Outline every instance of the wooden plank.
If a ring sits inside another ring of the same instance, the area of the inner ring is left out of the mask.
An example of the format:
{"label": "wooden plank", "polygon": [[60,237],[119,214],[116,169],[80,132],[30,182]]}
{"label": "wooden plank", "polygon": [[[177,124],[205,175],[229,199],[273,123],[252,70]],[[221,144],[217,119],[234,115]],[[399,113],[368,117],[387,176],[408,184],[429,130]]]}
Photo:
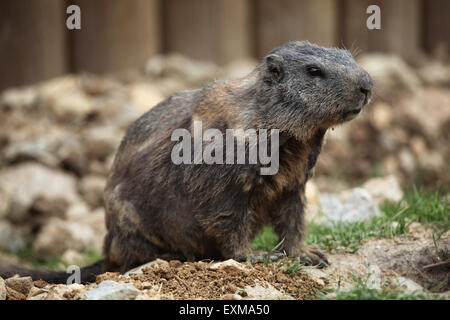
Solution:
{"label": "wooden plank", "polygon": [[68,3],[79,5],[81,10],[81,30],[70,31],[71,41],[72,67],[75,72],[87,71],[101,73],[119,70],[125,68],[143,67],[150,56],[161,49],[160,34],[160,16],[158,0],[77,0],[72,0]]}
{"label": "wooden plank", "polygon": [[450,1],[446,0],[434,0],[432,1],[424,1],[424,29],[423,40],[425,48],[428,52],[438,54],[437,50],[450,55],[450,23],[449,19],[450,7]]}
{"label": "wooden plank", "polygon": [[67,71],[66,56],[66,44],[65,9],[64,2],[59,0],[1,0],[0,5],[0,90],[8,87],[29,84],[55,76],[59,75]]}
{"label": "wooden plank", "polygon": [[165,34],[164,47],[164,52],[178,52],[194,58],[212,61],[219,63],[225,63],[238,58],[251,55],[252,46],[251,31],[251,10],[250,1],[246,0],[167,0],[163,2],[164,8],[164,30]]}
{"label": "wooden plank", "polygon": [[[421,31],[422,25],[420,0],[397,0],[393,1],[385,0],[345,0],[343,3],[342,18],[343,22],[343,42],[346,47],[365,52],[370,51],[387,52],[399,54],[409,60],[414,60],[420,53],[421,49]],[[369,30],[365,24],[369,16],[365,11],[369,5],[379,5],[381,14],[381,29],[377,29]]]}
{"label": "wooden plank", "polygon": [[272,49],[290,40],[307,40],[311,42],[326,46],[336,46],[338,18],[337,3],[335,0],[308,0],[304,1],[292,0],[282,0],[278,1],[268,0],[256,0],[255,4],[256,18],[256,38],[257,54],[260,58]]}

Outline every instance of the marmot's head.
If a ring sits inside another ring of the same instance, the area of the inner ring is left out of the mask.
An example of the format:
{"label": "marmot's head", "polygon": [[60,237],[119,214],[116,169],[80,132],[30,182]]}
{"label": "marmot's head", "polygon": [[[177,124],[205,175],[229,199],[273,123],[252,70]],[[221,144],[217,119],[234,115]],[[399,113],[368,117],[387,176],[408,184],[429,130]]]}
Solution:
{"label": "marmot's head", "polygon": [[262,106],[261,115],[268,126],[298,137],[305,137],[313,130],[320,128],[325,128],[345,122],[354,118],[370,100],[372,85],[372,80],[368,73],[355,62],[350,52],[346,50],[324,48],[305,42],[290,42],[271,51],[264,59],[262,63],[258,68],[261,76],[261,91],[259,91],[259,98]]}

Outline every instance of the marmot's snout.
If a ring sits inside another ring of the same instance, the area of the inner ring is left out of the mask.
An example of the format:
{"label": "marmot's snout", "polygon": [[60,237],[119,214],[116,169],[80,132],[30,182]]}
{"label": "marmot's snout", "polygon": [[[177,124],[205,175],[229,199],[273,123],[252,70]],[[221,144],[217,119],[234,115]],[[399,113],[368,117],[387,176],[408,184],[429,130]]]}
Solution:
{"label": "marmot's snout", "polygon": [[358,84],[359,86],[359,90],[363,95],[363,105],[370,103],[370,100],[372,91],[373,83],[371,78],[369,74],[364,70],[362,70],[363,72],[361,79]]}
{"label": "marmot's snout", "polygon": [[354,100],[355,104],[351,105],[349,109],[345,110],[343,114],[343,117],[345,121],[351,120],[353,118],[361,112],[363,107],[369,103],[371,98],[373,83],[371,78],[369,74],[365,70],[361,68],[358,74],[358,79],[353,83],[356,83]]}

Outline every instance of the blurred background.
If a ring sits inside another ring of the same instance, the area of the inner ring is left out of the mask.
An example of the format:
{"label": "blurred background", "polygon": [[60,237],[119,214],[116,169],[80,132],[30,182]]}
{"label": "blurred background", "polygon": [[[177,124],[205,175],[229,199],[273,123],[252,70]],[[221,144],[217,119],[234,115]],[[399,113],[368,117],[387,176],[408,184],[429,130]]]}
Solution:
{"label": "blurred background", "polygon": [[[199,87],[212,80],[236,78],[247,74],[269,50],[290,40],[305,40],[322,45],[348,48],[372,76],[375,83],[373,102],[358,119],[329,131],[308,195],[311,202],[318,201],[318,192],[335,192],[362,185],[375,197],[381,194],[383,200],[400,201],[404,192],[416,187],[431,191],[448,188],[450,176],[450,15],[450,0],[371,0],[87,0],[0,0],[0,249],[21,253],[27,257],[62,257],[66,263],[85,263],[90,251],[98,255],[105,230],[102,192],[115,152],[127,127],[143,113],[176,91]],[[377,4],[381,10],[381,30],[370,30],[366,28],[367,6]],[[66,7],[76,3],[81,9],[81,30],[68,30]]]}

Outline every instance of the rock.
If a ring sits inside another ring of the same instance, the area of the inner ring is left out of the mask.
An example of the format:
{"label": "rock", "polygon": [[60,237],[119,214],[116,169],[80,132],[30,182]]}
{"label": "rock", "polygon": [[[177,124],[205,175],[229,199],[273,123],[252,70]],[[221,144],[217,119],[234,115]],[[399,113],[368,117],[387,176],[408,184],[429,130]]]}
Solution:
{"label": "rock", "polygon": [[102,282],[94,288],[86,292],[86,299],[89,300],[134,300],[141,292],[132,285],[130,284],[119,283],[109,280],[107,280]]}
{"label": "rock", "polygon": [[84,256],[80,253],[79,252],[72,249],[67,249],[61,257],[62,260],[69,265],[83,265],[85,262]]}
{"label": "rock", "polygon": [[33,281],[31,277],[13,277],[5,280],[7,286],[12,289],[23,294],[23,295],[27,296],[33,286]]}
{"label": "rock", "polygon": [[28,108],[32,106],[36,102],[37,94],[36,89],[30,85],[29,87],[15,88],[10,88],[3,91],[0,97],[0,104],[1,104],[13,109],[19,109]]}
{"label": "rock", "polygon": [[210,62],[205,62],[191,59],[177,53],[173,53],[165,56],[157,55],[151,57],[148,61],[145,68],[147,74],[154,77],[172,77],[179,78],[187,82],[189,86],[196,87],[212,80],[218,75],[218,69],[216,65]]}
{"label": "rock", "polygon": [[6,293],[7,295],[6,286],[4,279],[0,277],[0,301],[5,300],[6,300]]}
{"label": "rock", "polygon": [[10,300],[25,300],[26,298],[27,297],[23,294],[7,286],[6,287],[7,295],[7,299]]}
{"label": "rock", "polygon": [[384,130],[388,130],[390,126],[394,119],[393,111],[393,107],[385,103],[381,102],[376,102],[378,103],[374,103],[374,104],[371,108],[373,112],[373,124],[376,128],[376,129],[380,131]]}
{"label": "rock", "polygon": [[147,263],[138,267],[132,269],[128,271],[123,275],[127,277],[129,276],[143,274],[143,270],[149,268],[159,268],[163,267],[168,268],[169,266],[169,262],[166,261],[158,258],[158,259],[155,260]]}
{"label": "rock", "polygon": [[407,173],[411,173],[415,171],[416,169],[416,163],[414,155],[407,148],[403,148],[399,153],[399,161],[401,168],[407,172]]}
{"label": "rock", "polygon": [[369,54],[363,55],[358,59],[359,64],[370,74],[374,82],[374,90],[376,94],[384,99],[388,99],[399,90],[410,92],[416,92],[421,85],[421,81],[412,68],[407,65],[399,56],[391,54],[386,54],[373,53]]}
{"label": "rock", "polygon": [[366,282],[366,286],[371,289],[381,289],[382,277],[382,272],[379,266],[375,265],[370,265],[367,269],[368,277]]}
{"label": "rock", "polygon": [[394,287],[398,287],[405,290],[409,291],[422,292],[424,291],[424,288],[414,281],[410,279],[400,276],[393,279],[392,280]]}
{"label": "rock", "polygon": [[47,297],[46,295],[45,300],[76,300],[85,299],[84,285],[75,283],[74,284],[66,285],[59,284],[51,287],[48,292]]}
{"label": "rock", "polygon": [[48,294],[48,290],[46,289],[34,287],[32,287],[28,295],[27,300],[45,300]]}
{"label": "rock", "polygon": [[48,296],[48,292],[43,292],[39,294],[37,294],[33,296],[28,297],[27,300],[46,300]]}
{"label": "rock", "polygon": [[101,176],[91,175],[83,177],[79,184],[80,193],[81,193],[84,199],[91,207],[95,208],[103,205],[103,193],[106,183],[106,178]]}
{"label": "rock", "polygon": [[50,199],[62,199],[68,203],[71,203],[79,201],[76,185],[76,180],[73,176],[56,170],[52,170],[38,163],[26,162],[3,169],[0,173],[0,187],[6,190],[11,196],[11,205],[9,219],[15,222],[25,222],[28,218],[28,209],[37,198]]}
{"label": "rock", "polygon": [[211,264],[209,267],[210,270],[225,270],[223,271],[230,270],[235,270],[239,271],[248,272],[247,268],[242,264],[232,259],[228,259],[228,260]]}
{"label": "rock", "polygon": [[38,255],[43,256],[50,256],[63,254],[68,249],[72,249],[80,252],[89,249],[94,249],[96,242],[96,236],[92,227],[76,222],[67,221],[57,218],[51,217],[42,228],[33,243],[33,247]]}
{"label": "rock", "polygon": [[33,212],[33,216],[36,216],[36,220],[41,220],[46,219],[51,216],[56,217],[64,218],[67,209],[69,205],[65,199],[61,198],[43,198],[39,196],[39,197],[34,200],[30,208]]}
{"label": "rock", "polygon": [[0,220],[0,248],[5,249],[9,251],[16,252],[21,249],[25,247],[25,242],[19,231],[7,220]]}
{"label": "rock", "polygon": [[258,283],[254,286],[246,286],[244,289],[246,295],[242,296],[244,300],[293,300],[293,297],[287,294],[281,292],[276,289],[268,283],[264,283],[265,287]]}
{"label": "rock", "polygon": [[450,86],[450,66],[446,65],[439,61],[433,61],[435,62],[428,63],[418,70],[419,75],[425,84],[432,86]]}
{"label": "rock", "polygon": [[241,296],[237,294],[226,294],[222,296],[221,295],[220,300],[242,300],[242,296]]}
{"label": "rock", "polygon": [[71,139],[71,133],[64,129],[55,125],[50,125],[45,121],[38,121],[35,122],[18,130],[18,134],[14,135],[4,152],[4,160],[8,163],[12,163],[23,162],[24,160],[35,161],[50,167],[57,167],[60,161],[58,152],[62,142]]}
{"label": "rock", "polygon": [[86,93],[81,90],[78,80],[75,76],[71,75],[52,79],[41,84],[39,92],[40,96],[41,105],[49,108],[56,116],[60,121],[67,122],[79,121],[85,119],[95,111],[94,104],[92,100]]}
{"label": "rock", "polygon": [[378,204],[381,204],[385,202],[396,202],[400,201],[403,197],[403,193],[400,187],[400,185],[396,177],[392,175],[386,177],[380,178],[374,178],[367,181],[361,186],[364,189],[369,193]]}
{"label": "rock", "polygon": [[80,201],[69,206],[67,210],[66,211],[66,217],[68,220],[75,221],[79,221],[83,219],[84,219],[90,215],[90,209],[87,205],[87,204],[82,201]]}
{"label": "rock", "polygon": [[361,221],[365,222],[370,221],[371,218],[381,215],[381,212],[377,204],[369,193],[365,189],[355,188],[341,193],[339,196],[334,194],[324,194],[320,195],[320,206],[325,220],[333,222],[352,222]]}
{"label": "rock", "polygon": [[225,80],[232,79],[237,79],[245,76],[252,72],[257,65],[258,65],[258,61],[252,58],[240,58],[242,59],[234,60],[223,68],[221,73],[220,78]]}
{"label": "rock", "polygon": [[123,135],[123,132],[112,126],[108,125],[109,126],[99,126],[93,127],[83,131],[83,140],[85,152],[89,160],[97,159],[98,160],[104,161],[110,154],[114,153],[116,149],[119,145]]}
{"label": "rock", "polygon": [[311,279],[319,285],[319,286],[324,287],[325,285],[324,279],[323,281],[321,278],[316,278],[318,277],[311,276]]}
{"label": "rock", "polygon": [[128,87],[130,93],[131,99],[133,104],[136,105],[141,114],[149,110],[155,106],[164,99],[164,96],[152,85],[148,83],[135,83]]}
{"label": "rock", "polygon": [[60,144],[56,152],[58,156],[60,163],[59,165],[72,172],[79,176],[85,175],[88,171],[89,167],[89,162],[85,151],[84,146],[79,137],[72,134],[71,136],[65,138],[60,140]]}

